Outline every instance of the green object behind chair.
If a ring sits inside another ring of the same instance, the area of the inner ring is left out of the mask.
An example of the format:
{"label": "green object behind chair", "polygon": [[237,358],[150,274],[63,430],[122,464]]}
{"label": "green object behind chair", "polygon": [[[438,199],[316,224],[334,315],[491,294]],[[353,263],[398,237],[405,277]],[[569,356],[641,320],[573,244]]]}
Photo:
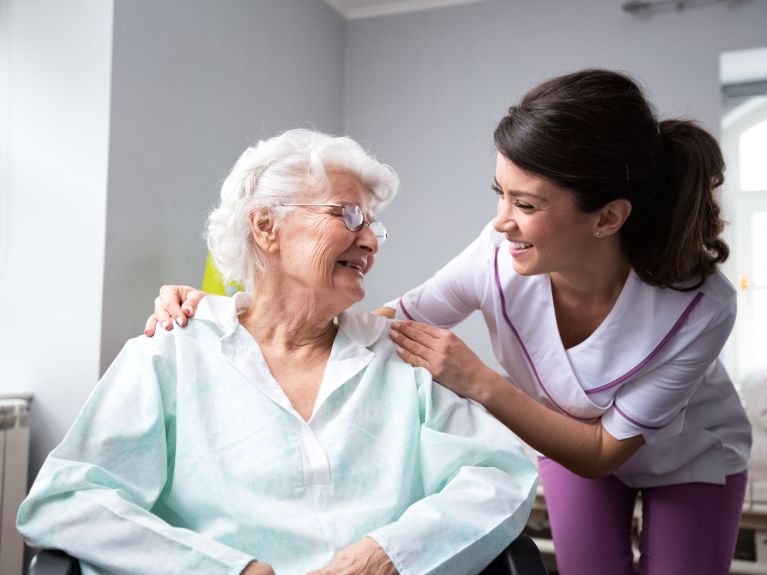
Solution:
{"label": "green object behind chair", "polygon": [[230,296],[239,291],[245,290],[242,286],[234,282],[225,285],[221,275],[214,263],[211,254],[208,253],[205,266],[201,289],[206,293],[218,295],[226,295]]}

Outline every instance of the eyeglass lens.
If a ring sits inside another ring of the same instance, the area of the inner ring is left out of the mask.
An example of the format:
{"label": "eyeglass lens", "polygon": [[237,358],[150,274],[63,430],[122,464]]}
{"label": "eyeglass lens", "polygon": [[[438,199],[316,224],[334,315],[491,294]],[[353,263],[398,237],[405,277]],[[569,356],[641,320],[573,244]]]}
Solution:
{"label": "eyeglass lens", "polygon": [[[342,205],[342,217],[347,228],[351,231],[359,231],[365,223],[365,220],[361,208],[354,204],[347,203]],[[383,223],[377,221],[369,222],[371,230],[381,244],[388,236],[386,229]]]}

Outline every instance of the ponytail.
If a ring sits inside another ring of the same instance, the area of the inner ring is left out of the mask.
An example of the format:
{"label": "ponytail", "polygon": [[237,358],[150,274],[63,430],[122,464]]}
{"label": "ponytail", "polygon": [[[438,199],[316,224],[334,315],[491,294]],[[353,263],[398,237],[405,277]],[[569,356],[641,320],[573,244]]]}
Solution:
{"label": "ponytail", "polygon": [[[665,213],[643,214],[641,210],[629,218],[623,232],[622,241],[636,272],[644,281],[653,285],[683,289],[696,289],[708,276],[717,272],[718,264],[725,261],[729,254],[729,247],[720,237],[725,225],[715,192],[724,181],[725,164],[719,145],[712,135],[691,121],[683,120],[660,121],[661,153],[658,169],[660,198],[654,203],[662,205]],[[692,286],[681,288],[679,284],[692,282]]]}

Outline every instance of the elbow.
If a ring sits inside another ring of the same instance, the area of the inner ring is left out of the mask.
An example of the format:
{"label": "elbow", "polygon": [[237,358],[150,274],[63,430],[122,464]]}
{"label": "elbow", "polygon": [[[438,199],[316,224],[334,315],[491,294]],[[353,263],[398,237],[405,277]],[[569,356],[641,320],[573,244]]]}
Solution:
{"label": "elbow", "polygon": [[572,470],[581,477],[588,479],[595,479],[593,480],[603,479],[613,474],[619,467],[619,465],[607,465],[604,464],[600,465],[590,466],[578,471]]}
{"label": "elbow", "polygon": [[593,453],[591,457],[587,456],[579,457],[576,464],[568,468],[575,473],[587,479],[603,479],[615,473],[644,443],[642,435],[622,440],[616,440],[610,437],[607,445],[602,444],[600,449]]}
{"label": "elbow", "polygon": [[592,461],[569,466],[565,465],[570,471],[583,478],[596,480],[608,477],[618,469],[619,465],[611,465],[606,462]]}

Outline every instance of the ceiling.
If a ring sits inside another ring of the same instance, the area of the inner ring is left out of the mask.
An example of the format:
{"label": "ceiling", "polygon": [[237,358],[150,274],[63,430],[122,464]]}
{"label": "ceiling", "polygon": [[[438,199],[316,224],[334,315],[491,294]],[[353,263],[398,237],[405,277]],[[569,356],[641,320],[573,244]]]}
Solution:
{"label": "ceiling", "polygon": [[356,19],[418,11],[436,8],[479,2],[484,0],[324,0],[346,19]]}

